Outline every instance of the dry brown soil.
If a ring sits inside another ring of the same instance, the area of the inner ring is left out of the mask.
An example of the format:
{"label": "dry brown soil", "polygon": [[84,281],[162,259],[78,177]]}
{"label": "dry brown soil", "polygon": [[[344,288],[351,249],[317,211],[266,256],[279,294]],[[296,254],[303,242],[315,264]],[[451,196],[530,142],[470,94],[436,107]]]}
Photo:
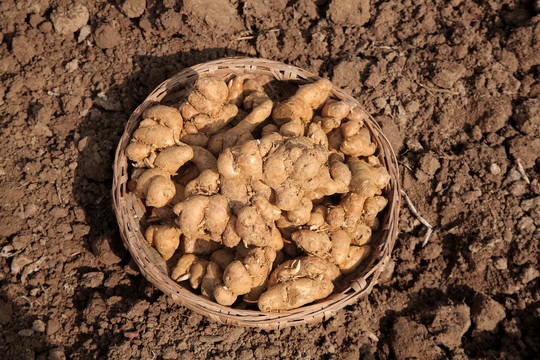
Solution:
{"label": "dry brown soil", "polygon": [[[439,359],[532,359],[540,352],[539,240],[540,236],[540,0],[390,0],[302,0],[160,1],[144,0],[90,1],[81,6],[66,0],[1,0],[0,9],[0,353],[4,359],[250,359],[254,358],[331,359]],[[398,153],[403,187],[424,217],[436,228],[427,247],[420,246],[426,230],[404,206],[392,262],[373,293],[320,324],[274,331],[221,326],[174,303],[142,277],[123,248],[111,206],[112,158],[116,143],[132,110],[160,83],[186,66],[228,56],[264,57],[300,66],[326,77],[353,94],[382,125]]]}

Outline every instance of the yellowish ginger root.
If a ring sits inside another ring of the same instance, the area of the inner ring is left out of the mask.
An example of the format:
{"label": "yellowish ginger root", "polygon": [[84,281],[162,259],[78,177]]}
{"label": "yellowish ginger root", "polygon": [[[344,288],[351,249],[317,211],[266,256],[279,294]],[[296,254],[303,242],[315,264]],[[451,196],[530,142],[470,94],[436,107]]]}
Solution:
{"label": "yellowish ginger root", "polygon": [[345,262],[347,260],[351,243],[351,239],[348,233],[345,230],[339,229],[330,232],[330,238],[332,243],[332,247],[330,252],[333,263],[338,264]]}
{"label": "yellowish ginger root", "polygon": [[213,77],[204,77],[197,80],[188,95],[187,101],[180,105],[180,109],[182,116],[193,124],[198,131],[207,134],[213,134],[217,132],[225,126],[235,117],[238,112],[237,106],[228,103],[229,95],[229,91],[227,85],[223,80]]}
{"label": "yellowish ginger root", "polygon": [[292,224],[297,226],[307,224],[311,217],[311,211],[313,207],[313,204],[310,198],[305,197],[301,199],[301,200],[295,209],[291,210],[286,213],[287,218]]}
{"label": "yellowish ginger root", "polygon": [[319,173],[318,186],[314,191],[309,193],[308,196],[313,200],[322,198],[322,197],[335,194],[343,194],[348,192],[352,175],[348,166],[343,162],[343,158],[337,153],[333,153],[329,155],[328,163],[328,167],[323,167]]}
{"label": "yellowish ginger root", "polygon": [[145,233],[145,237],[149,244],[155,247],[165,260],[169,260],[174,254],[177,248],[179,247],[181,231],[173,225],[164,224],[160,225],[151,225],[146,229]]}
{"label": "yellowish ginger root", "polygon": [[235,252],[230,249],[226,248],[222,248],[215,251],[211,254],[210,259],[213,263],[217,264],[221,270],[222,272],[235,258]]}
{"label": "yellowish ginger root", "polygon": [[332,293],[334,287],[332,281],[306,278],[301,278],[283,282],[271,287],[261,295],[257,303],[260,310],[264,312],[273,312],[281,310],[287,310],[294,309],[318,300],[323,299]]}
{"label": "yellowish ginger root", "polygon": [[[215,267],[217,265],[193,254],[186,254],[178,259],[177,263],[172,270],[171,277],[174,280],[178,282],[189,280],[190,284],[193,289],[196,289],[203,283],[206,276],[209,265],[212,265],[211,271],[215,274]],[[208,283],[204,286],[209,287]]]}
{"label": "yellowish ginger root", "polygon": [[350,246],[348,255],[345,261],[341,263],[337,264],[343,274],[348,274],[352,272],[368,257],[371,252],[371,247],[368,245],[364,245],[362,246]]}
{"label": "yellowish ginger root", "polygon": [[343,139],[339,148],[342,153],[355,157],[360,156],[369,156],[374,154],[377,148],[376,144],[371,141],[371,134],[368,128],[356,121],[348,121],[340,125]]}
{"label": "yellowish ginger root", "polygon": [[201,281],[200,286],[202,295],[212,300],[215,300],[214,293],[215,288],[222,283],[222,272],[220,268],[217,264],[213,262],[208,262],[205,273]]}
{"label": "yellowish ginger root", "polygon": [[253,286],[252,280],[250,275],[248,271],[244,265],[240,260],[235,260],[229,264],[225,270],[223,275],[224,285],[226,289],[232,292],[237,295],[241,295],[245,294],[249,292]]}
{"label": "yellowish ginger root", "polygon": [[[223,284],[218,292],[224,293],[230,290],[229,296],[225,296],[226,299],[232,298],[239,295],[250,294],[249,301],[256,301],[255,297],[264,290],[260,288],[265,286],[267,278],[272,268],[273,261],[275,260],[276,254],[275,250],[269,247],[256,247],[251,249],[243,260],[235,260],[230,263],[224,271],[223,276]],[[216,292],[214,290],[214,294],[219,302]],[[254,293],[251,293],[254,288]]]}
{"label": "yellowish ginger root", "polygon": [[352,176],[349,187],[350,187],[350,191],[360,195],[366,198],[372,197],[376,195],[380,195],[382,193],[382,189],[388,185],[390,180],[390,176],[387,171],[386,168],[381,165],[377,165],[373,166],[367,163],[366,161],[355,158],[350,158],[348,164],[352,174]]}
{"label": "yellowish ginger root", "polygon": [[323,258],[328,258],[332,247],[332,243],[327,233],[325,232],[319,232],[307,230],[304,229],[296,232],[291,235],[291,239],[295,242],[298,247],[303,250],[308,254],[316,256]]}
{"label": "yellowish ginger root", "polygon": [[175,205],[174,210],[178,215],[176,222],[182,231],[183,235],[186,239],[191,239],[212,240],[216,242],[221,242],[221,236],[227,224],[230,214],[227,200],[222,194],[217,194],[209,196],[197,195],[188,198],[183,202]]}
{"label": "yellowish ginger root", "polygon": [[170,177],[182,166],[193,157],[193,152],[190,147],[178,141],[182,131],[183,121],[179,112],[174,108],[162,105],[156,105],[143,112],[143,120],[133,135],[133,142],[127,146],[125,152],[127,157],[139,166],[154,167],[159,170],[152,171],[148,170],[138,178],[136,188],[136,194],[146,200],[146,206],[163,207],[172,199],[176,192],[176,188]]}
{"label": "yellowish ginger root", "polygon": [[[272,243],[281,240],[281,235],[275,231],[275,221],[280,217],[281,212],[278,208],[271,204],[262,196],[257,195],[252,198],[252,205],[243,207],[238,213],[237,217],[235,230],[246,246],[252,245],[259,246],[268,246]],[[276,236],[280,237],[276,241]]]}
{"label": "yellowish ginger root", "polygon": [[299,136],[304,135],[304,126],[309,123],[313,117],[313,110],[321,107],[329,97],[332,85],[328,79],[322,79],[312,83],[300,86],[295,94],[283,102],[277,104],[272,114],[273,121],[280,127],[280,133],[285,136]]}
{"label": "yellowish ginger root", "polygon": [[342,120],[348,116],[351,110],[351,106],[348,102],[341,100],[336,100],[330,99],[324,106],[321,112],[321,118],[313,121],[320,122],[320,126],[324,133],[327,133],[341,125]]}
{"label": "yellowish ginger root", "polygon": [[252,140],[241,145],[225,149],[220,155],[217,161],[218,172],[226,178],[235,179],[241,177],[258,179],[262,174],[262,168],[263,162],[259,147],[259,142]]}
{"label": "yellowish ginger root", "polygon": [[266,156],[263,165],[263,176],[262,181],[275,191],[276,204],[281,210],[290,211],[296,209],[301,200],[307,192],[315,190],[318,186],[319,174],[327,161],[328,155],[328,151],[308,138],[304,137],[290,137],[276,143]]}
{"label": "yellowish ginger root", "polygon": [[141,174],[136,181],[135,194],[141,198],[146,199],[145,202],[147,206],[162,207],[166,205],[174,196],[176,193],[176,186],[170,178],[170,174],[160,169],[155,168],[153,169],[148,169]]}
{"label": "yellowish ginger root", "polygon": [[219,249],[222,245],[218,242],[212,240],[196,238],[187,238],[182,235],[180,243],[180,248],[181,253],[187,254],[208,255]]}
{"label": "yellowish ginger root", "polygon": [[190,270],[192,265],[199,259],[196,255],[192,254],[185,254],[179,258],[176,265],[172,268],[171,278],[176,281],[179,282],[187,280],[190,278]]}
{"label": "yellowish ginger root", "polygon": [[223,132],[213,135],[208,142],[208,150],[215,155],[219,154],[226,149],[236,145],[240,145],[247,141],[253,139],[252,132],[272,114],[273,103],[264,92],[256,92],[258,97],[252,100],[253,104],[256,104],[252,111],[235,126]]}
{"label": "yellowish ginger root", "polygon": [[227,102],[234,105],[238,107],[241,105],[244,98],[244,84],[245,76],[238,75],[231,79],[228,84],[228,93]]}
{"label": "yellowish ginger root", "polygon": [[364,210],[362,214],[362,218],[361,219],[364,224],[370,227],[374,225],[377,214],[385,208],[388,202],[388,200],[383,196],[374,196],[365,200],[364,205]]}
{"label": "yellowish ginger root", "polygon": [[174,108],[162,105],[155,105],[144,112],[142,116],[143,120],[133,134],[132,141],[125,149],[126,156],[139,166],[147,166],[152,163],[155,156],[155,150],[172,146],[179,142],[183,127],[183,120],[179,111]]}
{"label": "yellowish ginger root", "polygon": [[315,143],[320,145],[324,147],[325,149],[328,148],[328,138],[326,134],[321,127],[322,126],[318,123],[309,123],[307,131],[306,136],[314,141]]}
{"label": "yellowish ginger root", "polygon": [[213,170],[207,169],[200,173],[198,177],[191,181],[185,186],[184,193],[184,198],[188,198],[195,195],[212,195],[218,193],[219,189],[219,174]]}
{"label": "yellowish ginger root", "polygon": [[313,279],[333,281],[340,276],[340,270],[335,264],[319,257],[308,255],[285,261],[273,270],[268,280],[268,287],[271,287],[279,283],[299,278],[307,277]]}

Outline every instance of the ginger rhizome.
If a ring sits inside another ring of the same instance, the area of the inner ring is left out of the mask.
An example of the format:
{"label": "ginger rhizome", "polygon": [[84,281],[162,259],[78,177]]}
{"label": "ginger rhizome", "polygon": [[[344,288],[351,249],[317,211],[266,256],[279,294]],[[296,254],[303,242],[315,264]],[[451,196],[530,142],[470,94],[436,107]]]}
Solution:
{"label": "ginger rhizome", "polygon": [[171,279],[224,306],[242,303],[257,306],[262,311],[285,311],[326,298],[343,276],[361,270],[375,249],[372,238],[379,228],[378,214],[388,205],[384,190],[390,182],[390,176],[377,157],[377,144],[366,124],[368,117],[363,110],[333,96],[332,84],[326,79],[299,86],[292,96],[281,98],[271,77],[243,74],[230,78],[200,77],[177,104],[158,104],[146,109],[125,153],[133,166],[130,189],[149,209],[148,225],[144,234],[149,245],[155,248],[168,263]]}

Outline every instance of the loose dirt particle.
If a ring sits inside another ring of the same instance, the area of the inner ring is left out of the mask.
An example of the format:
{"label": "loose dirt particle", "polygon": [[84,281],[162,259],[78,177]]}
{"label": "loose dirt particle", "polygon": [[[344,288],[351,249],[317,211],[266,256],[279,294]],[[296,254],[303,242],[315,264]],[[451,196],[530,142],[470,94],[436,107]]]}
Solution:
{"label": "loose dirt particle", "polygon": [[429,335],[425,326],[414,321],[401,316],[395,323],[392,329],[391,340],[391,345],[396,359],[403,360],[413,358],[426,358],[434,359],[443,355],[442,349],[435,345],[433,338]]}

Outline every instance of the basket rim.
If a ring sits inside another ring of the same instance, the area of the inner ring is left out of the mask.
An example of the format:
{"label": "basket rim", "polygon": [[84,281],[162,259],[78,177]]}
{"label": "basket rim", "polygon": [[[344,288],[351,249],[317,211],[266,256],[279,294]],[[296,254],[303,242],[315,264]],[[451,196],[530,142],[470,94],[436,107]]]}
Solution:
{"label": "basket rim", "polygon": [[376,250],[378,254],[373,256],[370,264],[340,292],[332,294],[324,300],[295,309],[282,312],[265,313],[257,310],[232,308],[221,305],[194,293],[172,280],[163,269],[163,260],[144,240],[139,224],[144,214],[144,205],[127,191],[128,171],[129,164],[123,150],[127,145],[138,121],[145,109],[163,100],[170,92],[186,86],[200,77],[213,75],[228,76],[242,74],[265,74],[273,77],[277,80],[304,83],[312,82],[322,78],[310,72],[298,67],[267,59],[240,57],[234,57],[210,61],[185,68],[156,87],[140,105],[130,115],[116,149],[113,169],[114,173],[112,191],[114,209],[119,226],[122,240],[135,261],[144,277],[177,302],[199,313],[222,323],[243,326],[255,326],[267,329],[274,329],[306,323],[311,323],[323,321],[345,306],[356,302],[358,298],[370,293],[390,258],[398,231],[399,212],[401,200],[400,194],[399,171],[396,156],[388,140],[372,116],[364,110],[356,99],[333,84],[332,93],[337,98],[348,101],[352,105],[361,109],[367,114],[369,120],[365,123],[372,135],[372,139],[377,142],[381,158],[391,177],[391,181],[386,190],[388,203],[380,236],[384,239]]}

